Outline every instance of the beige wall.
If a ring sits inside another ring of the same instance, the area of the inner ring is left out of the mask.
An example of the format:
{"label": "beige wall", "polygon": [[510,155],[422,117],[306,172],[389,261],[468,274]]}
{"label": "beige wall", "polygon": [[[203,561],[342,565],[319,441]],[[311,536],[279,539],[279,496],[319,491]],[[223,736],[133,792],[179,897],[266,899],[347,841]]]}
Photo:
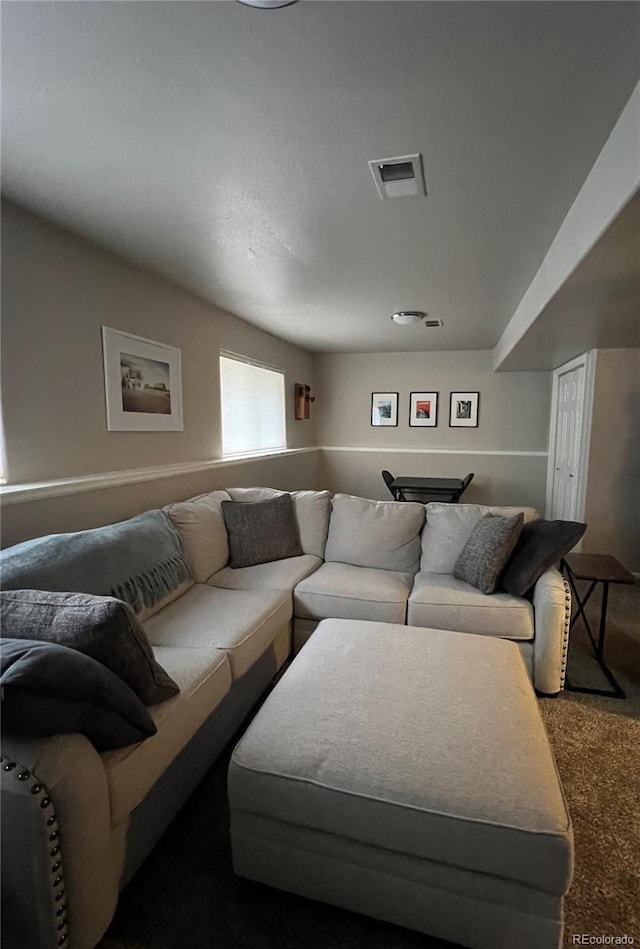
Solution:
{"label": "beige wall", "polygon": [[582,547],[585,552],[611,553],[632,571],[640,572],[640,349],[629,350],[599,350],[597,356],[585,510],[585,520],[588,525]]}
{"label": "beige wall", "polygon": [[[473,501],[532,504],[543,509],[544,499],[550,382],[549,373],[492,373],[489,352],[322,355],[315,357],[197,299],[169,283],[5,202],[3,209],[3,407],[10,482],[20,483],[214,458],[220,455],[218,351],[226,348],[282,367],[286,374],[288,447],[324,446],[365,451],[327,451],[285,457],[4,507],[2,524],[4,544],[51,531],[75,530],[112,521],[177,498],[224,485],[268,483],[286,488],[321,487],[379,498],[389,497],[379,475],[382,468],[407,474],[457,476],[477,472],[466,498]],[[182,351],[185,430],[180,433],[115,433],[106,430],[100,328],[104,324],[179,347]],[[480,390],[480,423],[478,429],[450,429],[447,422],[450,390]],[[408,426],[409,392],[421,390],[440,391],[439,420],[436,429],[413,429]],[[400,391],[400,425],[395,429],[370,427],[370,398],[373,390]],[[309,423],[294,421],[292,389],[295,381],[311,383],[317,396]]]}
{"label": "beige wall", "polygon": [[[220,457],[221,444],[218,351],[225,348],[282,368],[285,372],[288,448],[316,445],[315,421],[294,421],[293,383],[314,383],[311,355],[247,324],[166,282],[29,213],[9,201],[2,205],[2,401],[9,482],[14,484]],[[101,330],[102,324],[179,347],[182,352],[184,431],[161,433],[107,432],[105,415]],[[32,533],[40,512],[47,511],[41,524],[66,529],[100,523],[149,507],[151,499],[164,498],[171,487],[184,497],[196,483],[200,491],[230,478],[229,468],[202,476],[135,485],[68,498],[6,508],[4,520],[9,523],[8,536]],[[305,487],[295,475],[298,455],[261,469],[250,464],[247,477],[253,482],[269,477]],[[234,484],[243,480],[243,468],[234,469]]]}
{"label": "beige wall", "polygon": [[[380,498],[390,497],[379,473],[384,467],[396,474],[460,477],[473,470],[477,475],[464,499],[489,503],[524,503],[544,509],[551,373],[544,372],[493,373],[491,369],[491,352],[457,352],[321,355],[316,361],[316,384],[319,444],[333,448],[352,448],[360,451],[323,451],[321,479],[329,489]],[[449,428],[449,392],[457,390],[480,391],[479,428]],[[438,423],[435,428],[409,428],[408,421],[410,391],[439,391]],[[399,427],[376,428],[370,426],[370,404],[372,391],[399,391]]]}
{"label": "beige wall", "polygon": [[288,490],[320,488],[318,458],[319,452],[313,451],[308,453],[259,459],[197,473],[29,502],[3,506],[1,523],[2,547],[45,534],[81,530],[114,522],[177,500],[187,498],[206,491],[233,486],[267,485]]}

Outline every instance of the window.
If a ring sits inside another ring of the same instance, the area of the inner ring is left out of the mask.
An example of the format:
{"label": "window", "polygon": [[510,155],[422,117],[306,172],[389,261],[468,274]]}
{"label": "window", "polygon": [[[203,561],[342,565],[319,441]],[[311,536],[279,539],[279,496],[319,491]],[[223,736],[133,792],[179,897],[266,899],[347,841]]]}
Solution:
{"label": "window", "polygon": [[286,448],[284,388],[284,376],[282,372],[231,354],[220,354],[220,363],[222,434],[222,455],[256,454]]}

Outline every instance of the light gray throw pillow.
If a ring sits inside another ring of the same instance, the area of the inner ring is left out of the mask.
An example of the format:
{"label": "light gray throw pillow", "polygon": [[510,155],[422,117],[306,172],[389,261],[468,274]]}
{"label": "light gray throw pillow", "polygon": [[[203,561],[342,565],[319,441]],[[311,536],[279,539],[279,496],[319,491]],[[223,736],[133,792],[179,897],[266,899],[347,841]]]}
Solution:
{"label": "light gray throw pillow", "polygon": [[510,517],[486,514],[477,522],[454,567],[454,576],[468,583],[486,594],[494,593],[500,577],[516,545],[523,526],[523,513]]}
{"label": "light gray throw pillow", "polygon": [[132,608],[127,604],[113,597],[76,593],[62,593],[34,590],[5,590],[0,593],[0,621],[2,638],[43,641],[71,648],[100,662],[127,684],[146,706],[168,699],[179,692],[179,687],[156,660],[142,625]]}

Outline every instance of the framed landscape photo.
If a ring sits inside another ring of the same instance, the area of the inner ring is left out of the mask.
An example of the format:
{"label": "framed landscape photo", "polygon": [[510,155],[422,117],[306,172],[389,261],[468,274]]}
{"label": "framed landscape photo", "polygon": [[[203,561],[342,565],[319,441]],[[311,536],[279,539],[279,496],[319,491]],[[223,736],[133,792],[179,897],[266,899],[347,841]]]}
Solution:
{"label": "framed landscape photo", "polygon": [[450,418],[449,423],[450,427],[478,427],[479,399],[479,392],[451,392],[450,399]]}
{"label": "framed landscape photo", "polygon": [[410,392],[409,426],[414,427],[435,427],[437,424],[437,414],[438,392]]}
{"label": "framed landscape photo", "polygon": [[181,351],[174,347],[102,326],[107,430],[112,431],[183,431],[181,363]]}
{"label": "framed landscape photo", "polygon": [[371,406],[371,426],[397,426],[398,422],[398,392],[373,392]]}

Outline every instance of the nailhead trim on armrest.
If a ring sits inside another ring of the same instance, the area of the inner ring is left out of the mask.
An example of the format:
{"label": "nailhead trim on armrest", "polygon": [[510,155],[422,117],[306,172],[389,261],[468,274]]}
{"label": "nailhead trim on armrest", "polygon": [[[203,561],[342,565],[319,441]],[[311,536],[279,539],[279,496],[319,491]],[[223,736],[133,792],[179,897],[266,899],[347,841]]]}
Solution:
{"label": "nailhead trim on armrest", "polygon": [[570,586],[566,578],[562,576],[565,592],[565,606],[564,629],[561,674],[560,684],[562,689],[564,688],[567,669],[568,659],[569,636],[571,620],[571,608],[572,602]]}
{"label": "nailhead trim on armrest", "polygon": [[17,763],[9,760],[2,756],[0,760],[0,764],[5,772],[16,772],[13,776],[18,782],[34,781],[30,789],[32,795],[38,798],[43,819],[51,863],[50,870],[52,894],[52,906],[56,928],[57,946],[64,946],[68,940],[68,928],[67,905],[64,901],[65,897],[63,865],[60,844],[60,833],[56,815],[53,809],[53,802],[44,784],[31,772]]}

